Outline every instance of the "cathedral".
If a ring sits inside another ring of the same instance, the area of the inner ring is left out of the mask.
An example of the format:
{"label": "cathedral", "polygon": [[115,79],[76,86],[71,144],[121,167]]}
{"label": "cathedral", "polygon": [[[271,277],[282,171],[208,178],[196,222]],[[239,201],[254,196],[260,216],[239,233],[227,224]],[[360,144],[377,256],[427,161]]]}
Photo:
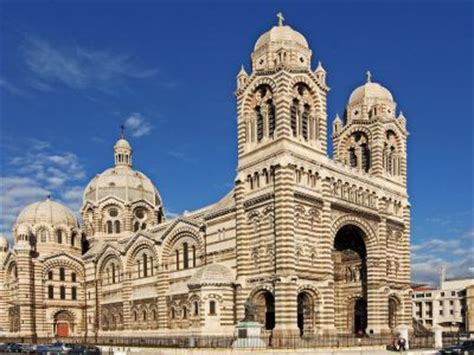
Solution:
{"label": "cathedral", "polygon": [[242,67],[236,78],[238,163],[233,189],[216,203],[174,218],[166,218],[163,201],[157,188],[145,174],[134,169],[132,146],[123,135],[114,143],[114,165],[92,178],[84,190],[80,221],[71,210],[50,198],[26,206],[18,216],[12,230],[13,246],[4,237],[0,238],[0,332],[29,338],[42,337],[86,336],[233,335],[236,325],[244,316],[244,304],[249,299],[255,306],[257,320],[266,334],[388,334],[398,326],[411,324],[410,257],[410,205],[407,192],[406,120],[388,89],[373,80],[368,71],[366,82],[351,92],[342,117],[334,118],[332,134],[333,157],[328,156],[327,93],[326,72],[321,63],[312,69],[312,52],[305,37],[284,23],[280,15],[279,23],[259,37],[252,52],[250,74]]}

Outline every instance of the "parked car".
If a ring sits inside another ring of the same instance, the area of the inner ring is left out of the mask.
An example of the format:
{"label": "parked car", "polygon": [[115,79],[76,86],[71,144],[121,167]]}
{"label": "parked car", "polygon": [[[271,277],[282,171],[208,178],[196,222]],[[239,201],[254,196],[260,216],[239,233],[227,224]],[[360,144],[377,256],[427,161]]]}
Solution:
{"label": "parked car", "polygon": [[52,344],[48,347],[47,353],[50,355],[54,355],[58,354],[70,353],[76,344],[66,343],[61,342],[57,342]]}
{"label": "parked car", "polygon": [[24,353],[36,353],[36,348],[37,348],[35,344],[23,343],[24,344],[19,344],[21,347],[19,352]]}
{"label": "parked car", "polygon": [[36,349],[36,353],[41,354],[47,354],[49,350],[49,348],[53,345],[51,344],[40,344],[42,345],[38,345]]}
{"label": "parked car", "polygon": [[0,344],[0,352],[3,353],[7,352],[11,352],[18,347],[18,344],[14,343],[3,343],[5,344]]}
{"label": "parked car", "polygon": [[470,355],[474,355],[474,340],[467,340],[460,344],[452,346],[447,347],[440,350],[440,354],[442,355],[455,354]]}
{"label": "parked car", "polygon": [[73,348],[70,352],[72,354],[92,355],[100,355],[101,353],[100,349],[98,347],[90,345],[75,344]]}

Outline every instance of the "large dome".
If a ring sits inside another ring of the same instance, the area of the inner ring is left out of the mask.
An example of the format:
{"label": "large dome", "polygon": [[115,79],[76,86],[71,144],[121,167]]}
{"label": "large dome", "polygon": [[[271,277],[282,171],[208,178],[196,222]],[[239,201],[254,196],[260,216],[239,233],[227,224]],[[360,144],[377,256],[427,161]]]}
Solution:
{"label": "large dome", "polygon": [[284,25],[280,26],[275,26],[265,33],[260,36],[257,41],[255,45],[254,50],[256,51],[263,46],[273,44],[277,45],[284,44],[296,44],[304,47],[309,48],[308,42],[302,34],[294,30],[290,26]]}
{"label": "large dome", "polygon": [[84,193],[84,201],[98,202],[107,197],[112,196],[121,200],[126,203],[143,199],[155,206],[161,205],[161,199],[157,190],[149,178],[142,173],[127,166],[117,166],[106,170],[94,178],[87,186]]}
{"label": "large dome", "polygon": [[370,99],[379,99],[393,101],[393,97],[389,90],[381,85],[377,83],[369,81],[363,85],[355,89],[350,96],[349,100],[349,104],[353,104],[357,103],[361,101],[365,98]]}
{"label": "large dome", "polygon": [[19,215],[16,222],[17,225],[26,224],[33,225],[43,223],[56,226],[59,225],[66,225],[73,228],[79,226],[76,218],[71,210],[65,206],[48,198],[46,200],[34,203],[29,205],[22,210]]}

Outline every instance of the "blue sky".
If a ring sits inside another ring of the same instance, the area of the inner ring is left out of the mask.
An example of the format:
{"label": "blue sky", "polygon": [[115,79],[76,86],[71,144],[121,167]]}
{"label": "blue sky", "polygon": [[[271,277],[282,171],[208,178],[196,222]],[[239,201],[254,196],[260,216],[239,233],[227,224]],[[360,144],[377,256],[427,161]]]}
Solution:
{"label": "blue sky", "polygon": [[9,234],[16,215],[25,204],[44,198],[48,192],[77,211],[80,204],[83,188],[92,177],[113,164],[112,146],[118,136],[120,124],[126,123],[128,136],[135,150],[134,166],[148,175],[159,188],[168,214],[180,213],[214,202],[230,190],[235,175],[236,151],[235,77],[242,63],[250,71],[249,57],[256,39],[276,23],[275,13],[283,11],[288,24],[305,35],[313,51],[313,68],[320,59],[329,74],[328,120],[331,124],[336,113],[342,113],[352,90],[364,82],[366,69],[371,69],[374,80],[389,88],[409,122],[409,189],[412,205],[413,276],[415,281],[434,281],[441,265],[448,265],[448,276],[471,276],[474,269],[473,189],[472,24],[472,4],[468,1],[385,1],[381,2],[333,1],[162,2],[158,1],[2,1],[0,8],[0,66],[1,200],[0,233]]}

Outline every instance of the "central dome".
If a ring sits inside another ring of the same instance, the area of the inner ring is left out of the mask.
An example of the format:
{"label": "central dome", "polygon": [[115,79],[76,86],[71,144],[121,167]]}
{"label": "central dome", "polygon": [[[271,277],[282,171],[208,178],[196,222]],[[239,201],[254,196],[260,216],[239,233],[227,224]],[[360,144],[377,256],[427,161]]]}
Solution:
{"label": "central dome", "polygon": [[76,218],[71,210],[63,205],[52,200],[48,197],[46,200],[34,203],[29,205],[22,210],[17,218],[16,225],[27,224],[32,226],[36,224],[43,223],[56,226],[61,225],[65,225],[72,228],[78,227],[78,223]]}
{"label": "central dome", "polygon": [[84,195],[84,201],[98,202],[107,197],[112,196],[118,198],[126,203],[142,199],[147,201],[155,206],[161,205],[161,199],[157,190],[149,178],[142,173],[127,166],[117,166],[108,169],[94,178],[86,187]]}
{"label": "central dome", "polygon": [[265,33],[260,36],[257,41],[254,48],[255,51],[267,45],[297,44],[306,48],[309,48],[308,42],[304,36],[287,25],[280,26],[275,26]]}
{"label": "central dome", "polygon": [[393,97],[389,90],[381,85],[377,83],[369,81],[363,85],[355,89],[350,96],[349,100],[349,104],[353,104],[359,102],[364,98],[371,99],[381,99],[386,100],[393,101]]}

